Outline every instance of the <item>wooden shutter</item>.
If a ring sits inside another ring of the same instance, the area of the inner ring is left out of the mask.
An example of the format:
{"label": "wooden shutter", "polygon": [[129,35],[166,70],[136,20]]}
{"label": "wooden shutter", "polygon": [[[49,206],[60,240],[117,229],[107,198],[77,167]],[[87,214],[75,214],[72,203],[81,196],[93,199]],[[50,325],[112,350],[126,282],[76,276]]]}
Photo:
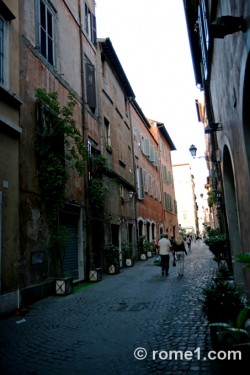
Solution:
{"label": "wooden shutter", "polygon": [[87,104],[92,108],[96,108],[96,96],[95,77],[95,69],[94,65],[90,64],[91,63],[86,63],[86,82],[87,100]]}
{"label": "wooden shutter", "polygon": [[148,138],[145,138],[144,141],[144,150],[143,150],[145,155],[149,157],[150,155],[150,143]]}
{"label": "wooden shutter", "polygon": [[91,38],[94,45],[97,46],[97,38],[96,23],[96,19],[95,15],[92,14],[92,38]]}

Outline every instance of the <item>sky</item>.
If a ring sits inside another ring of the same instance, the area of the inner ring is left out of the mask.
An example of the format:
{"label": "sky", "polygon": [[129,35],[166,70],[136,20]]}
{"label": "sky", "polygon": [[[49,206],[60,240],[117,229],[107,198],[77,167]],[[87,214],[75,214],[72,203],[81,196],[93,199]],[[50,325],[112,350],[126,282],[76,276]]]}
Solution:
{"label": "sky", "polygon": [[[183,0],[96,0],[97,38],[110,38],[112,44],[128,79],[135,94],[137,102],[146,117],[164,123],[167,130],[177,150],[172,152],[172,164],[187,162],[193,163],[189,150],[190,145],[194,144],[197,148],[197,155],[204,155],[205,147],[204,131],[203,126],[198,120],[195,104],[195,100],[201,96],[200,91],[196,86],[184,13]],[[203,170],[206,162],[200,158],[199,162],[195,161],[194,166],[198,167]]]}

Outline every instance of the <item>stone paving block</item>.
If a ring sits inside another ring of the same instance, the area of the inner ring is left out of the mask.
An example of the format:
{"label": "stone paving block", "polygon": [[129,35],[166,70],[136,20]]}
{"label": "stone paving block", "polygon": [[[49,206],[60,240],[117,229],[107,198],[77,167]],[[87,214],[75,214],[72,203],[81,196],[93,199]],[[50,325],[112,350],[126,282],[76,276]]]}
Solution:
{"label": "stone paving block", "polygon": [[[202,242],[193,244],[192,252],[185,258],[185,276],[179,279],[174,268],[170,267],[170,276],[162,280],[158,267],[154,265],[154,258],[141,262],[135,263],[134,267],[122,269],[120,274],[111,276],[103,275],[102,281],[78,293],[63,297],[53,296],[31,305],[22,325],[16,324],[17,317],[0,320],[0,373],[6,375],[48,375],[52,374],[69,375],[134,375],[155,374],[178,375],[197,374],[202,375],[219,373],[221,366],[217,361],[189,360],[164,360],[158,357],[153,360],[153,353],[164,353],[170,351],[195,351],[198,347],[203,358],[211,348],[207,321],[203,315],[198,297],[202,287],[211,279],[216,269],[216,265],[208,248]],[[147,350],[146,360],[135,359],[134,352],[139,347]]]}

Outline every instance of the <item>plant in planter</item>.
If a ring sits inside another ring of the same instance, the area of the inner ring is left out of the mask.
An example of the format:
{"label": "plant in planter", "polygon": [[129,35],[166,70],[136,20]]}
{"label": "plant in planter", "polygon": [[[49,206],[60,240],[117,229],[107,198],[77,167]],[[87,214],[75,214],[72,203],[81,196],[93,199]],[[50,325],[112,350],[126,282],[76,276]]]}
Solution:
{"label": "plant in planter", "polygon": [[108,187],[107,187],[102,179],[103,173],[107,173],[110,171],[110,167],[108,166],[107,159],[101,155],[92,155],[89,159],[89,168],[90,174],[89,189],[89,193],[90,205],[91,215],[94,217],[104,218],[104,212],[106,195],[108,191]]}
{"label": "plant in planter", "polygon": [[145,235],[138,237],[138,247],[139,255],[141,260],[147,260],[146,249],[144,245],[145,245],[146,236]]}
{"label": "plant in planter", "polygon": [[217,262],[219,270],[220,268],[227,266],[230,270],[231,266],[229,263],[229,253],[227,245],[227,241],[228,239],[227,234],[223,233],[218,229],[213,229],[209,228],[208,232],[205,238],[204,239],[204,243],[208,246],[210,251],[214,254],[214,260]]}
{"label": "plant in planter", "polygon": [[144,246],[147,257],[150,258],[153,256],[154,247],[153,243],[145,239],[144,242]]}
{"label": "plant in planter", "polygon": [[122,244],[122,250],[125,261],[125,265],[128,267],[130,267],[134,265],[133,258],[133,243],[127,241]]}
{"label": "plant in planter", "polygon": [[227,267],[227,265],[221,265],[221,266],[216,274],[215,278],[214,279],[215,281],[222,280],[234,280],[234,278],[232,270]]}
{"label": "plant in planter", "polygon": [[246,300],[245,296],[241,290],[234,284],[230,282],[222,280],[218,280],[217,282],[213,281],[205,288],[202,289],[202,296],[201,301],[202,305],[202,309],[207,318],[210,323],[220,322],[221,323],[227,323],[231,325],[231,326],[235,326],[237,317],[240,312],[246,305]]}
{"label": "plant in planter", "polygon": [[104,255],[108,273],[112,274],[116,274],[120,272],[120,259],[119,248],[115,245],[110,242],[106,242],[104,246]]}
{"label": "plant in planter", "polygon": [[243,263],[243,268],[248,269],[250,269],[250,252],[241,252],[243,253],[238,253],[234,256],[236,261],[242,263]]}

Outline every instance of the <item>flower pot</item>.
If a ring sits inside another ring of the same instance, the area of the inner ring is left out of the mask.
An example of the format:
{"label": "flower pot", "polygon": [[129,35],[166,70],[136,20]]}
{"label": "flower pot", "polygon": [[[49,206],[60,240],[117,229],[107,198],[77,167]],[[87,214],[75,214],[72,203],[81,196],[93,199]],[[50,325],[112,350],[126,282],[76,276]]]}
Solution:
{"label": "flower pot", "polygon": [[129,258],[127,258],[126,257],[125,262],[126,267],[130,267],[134,265],[133,260]]}
{"label": "flower pot", "polygon": [[102,280],[102,275],[101,268],[95,268],[97,269],[93,269],[89,271],[89,281],[93,282],[97,282]]}
{"label": "flower pot", "polygon": [[216,350],[217,348],[218,350],[218,344],[217,333],[222,331],[226,329],[226,328],[230,328],[230,325],[226,323],[211,323],[210,325],[209,323],[210,332],[210,336],[211,340],[212,348]]}
{"label": "flower pot", "polygon": [[152,257],[152,252],[150,251],[147,252],[147,257],[150,258]]}
{"label": "flower pot", "polygon": [[108,268],[108,273],[111,274],[119,274],[120,272],[120,266],[118,265],[110,265]]}
{"label": "flower pot", "polygon": [[55,294],[58,295],[65,296],[72,293],[73,291],[73,277],[68,277],[66,278],[60,278],[55,280]]}
{"label": "flower pot", "polygon": [[144,253],[140,255],[140,259],[143,260],[147,260],[147,255]]}
{"label": "flower pot", "polygon": [[217,332],[217,341],[219,350],[231,348],[234,345],[245,343],[249,342],[248,332],[247,331],[243,329],[231,328],[226,328],[222,331]]}

